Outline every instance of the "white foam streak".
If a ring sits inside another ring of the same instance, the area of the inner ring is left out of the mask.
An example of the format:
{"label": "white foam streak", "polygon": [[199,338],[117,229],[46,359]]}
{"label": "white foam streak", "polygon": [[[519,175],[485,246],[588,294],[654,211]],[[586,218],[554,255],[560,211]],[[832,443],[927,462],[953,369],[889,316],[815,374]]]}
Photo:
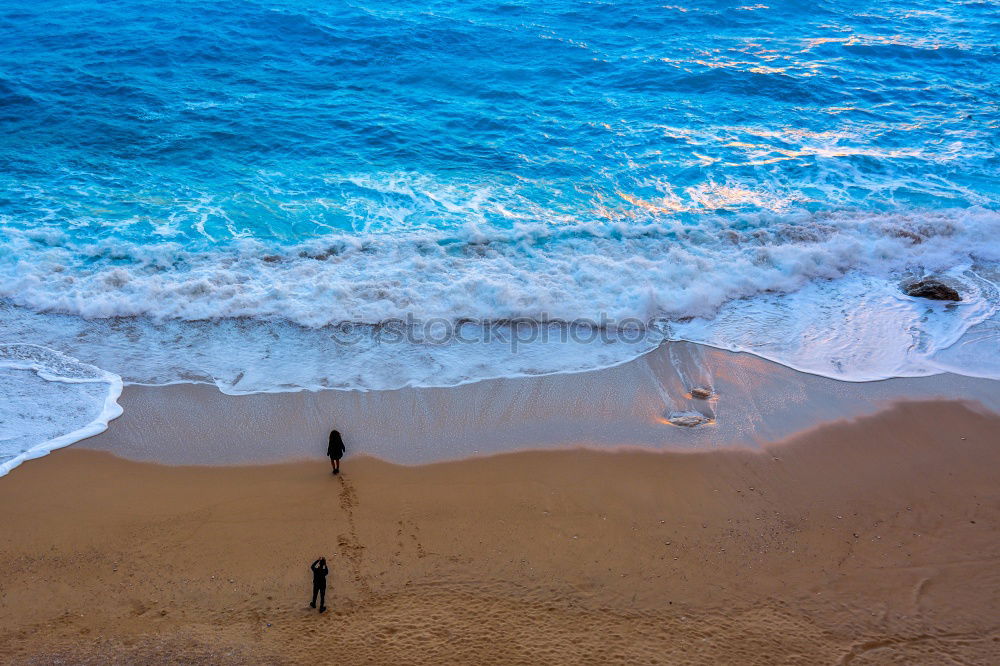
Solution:
{"label": "white foam streak", "polygon": [[[995,321],[1000,309],[1000,293],[996,285],[967,268],[960,267],[945,274],[950,283],[959,285],[966,299],[959,303],[941,303],[905,296],[894,282],[857,274],[835,281],[811,283],[795,293],[727,303],[713,320],[697,319],[673,325],[671,337],[737,351],[745,351],[809,373],[850,381],[866,381],[934,374],[949,370],[961,374],[1000,378],[1000,373],[983,373],[982,359],[974,362],[971,355],[947,366],[944,360],[949,349],[972,328]],[[983,361],[996,355],[983,348]]]}
{"label": "white foam streak", "polygon": [[974,260],[1000,262],[1000,246],[982,240],[1000,238],[1000,215],[983,209],[936,214],[801,216],[783,224],[755,225],[753,220],[724,218],[689,229],[675,222],[581,224],[564,227],[541,224],[520,224],[507,231],[492,229],[489,235],[474,225],[460,231],[417,231],[400,234],[338,235],[291,247],[269,246],[249,239],[196,252],[171,243],[137,245],[109,240],[78,247],[55,234],[9,231],[4,254],[20,260],[0,262],[0,296],[34,310],[75,314],[90,318],[145,316],[161,319],[206,320],[239,317],[287,320],[311,328],[347,321],[377,322],[404,317],[496,320],[516,317],[573,319],[598,317],[710,317],[726,302],[768,292],[794,292],[815,279],[838,279],[853,271],[882,278],[912,270],[942,271]]}
{"label": "white foam streak", "polygon": [[124,385],[120,377],[45,347],[31,344],[0,344],[0,386],[5,399],[0,409],[0,477],[23,462],[104,431],[110,421],[121,415],[122,410],[117,401]]}
{"label": "white foam streak", "polygon": [[[104,242],[78,247],[57,232],[8,233],[0,268],[0,322],[9,339],[28,340],[66,351],[139,384],[209,381],[232,393],[330,388],[371,390],[460,384],[492,377],[579,371],[622,363],[657,346],[656,331],[639,341],[600,344],[560,340],[511,347],[506,341],[386,344],[363,336],[344,346],[331,338],[331,329],[344,322],[381,323],[396,319],[493,322],[514,319],[616,322],[631,318],[668,323],[670,337],[756,354],[811,373],[858,381],[950,371],[1000,377],[980,355],[995,357],[989,335],[966,339],[969,330],[988,330],[1000,306],[994,270],[1000,263],[1000,215],[990,210],[969,209],[903,214],[850,213],[786,216],[780,220],[751,216],[705,219],[690,228],[674,218],[580,224],[516,223],[509,229],[416,230],[391,234],[335,235],[290,247],[245,240],[197,251],[169,243],[135,245]],[[902,295],[899,282],[929,273],[942,275],[959,286],[964,301],[956,305],[936,304]],[[963,340],[963,353],[947,351]]]}

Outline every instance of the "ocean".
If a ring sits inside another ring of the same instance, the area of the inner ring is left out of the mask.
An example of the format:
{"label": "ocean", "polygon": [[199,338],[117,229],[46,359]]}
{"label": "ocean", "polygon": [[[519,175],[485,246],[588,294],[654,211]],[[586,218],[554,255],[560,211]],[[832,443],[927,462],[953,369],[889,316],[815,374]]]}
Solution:
{"label": "ocean", "polygon": [[[335,389],[361,391],[460,384],[495,377],[583,371],[627,362],[672,339],[749,352],[800,370],[852,382],[950,372],[1000,379],[1000,12],[996,3],[972,1],[694,2],[672,5],[643,2],[218,2],[110,0],[28,4],[0,0],[0,387],[0,475],[23,460],[100,431],[116,414],[122,385],[205,382],[231,393]],[[910,298],[900,284],[927,276],[939,277],[962,293],[958,304]]]}

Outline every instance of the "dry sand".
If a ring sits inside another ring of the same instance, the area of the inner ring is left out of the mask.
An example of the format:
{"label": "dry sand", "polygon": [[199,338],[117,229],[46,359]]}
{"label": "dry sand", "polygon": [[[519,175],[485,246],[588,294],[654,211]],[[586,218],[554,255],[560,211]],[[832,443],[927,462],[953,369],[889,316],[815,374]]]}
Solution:
{"label": "dry sand", "polygon": [[[966,403],[906,403],[853,422],[832,423],[759,451],[666,452],[569,450],[525,452],[406,468],[366,457],[348,458],[341,477],[332,477],[323,461],[244,467],[175,467],[121,460],[108,453],[70,448],[27,463],[0,481],[0,659],[5,663],[583,663],[922,663],[1000,663],[1000,417]],[[321,616],[308,608],[309,562],[322,553],[331,560],[330,611]]]}

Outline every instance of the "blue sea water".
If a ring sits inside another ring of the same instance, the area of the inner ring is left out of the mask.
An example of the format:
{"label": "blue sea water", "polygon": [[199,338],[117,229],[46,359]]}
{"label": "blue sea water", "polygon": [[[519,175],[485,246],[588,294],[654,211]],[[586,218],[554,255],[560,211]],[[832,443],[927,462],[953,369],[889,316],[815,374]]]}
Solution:
{"label": "blue sea water", "polygon": [[[231,392],[456,384],[492,376],[574,371],[623,362],[672,337],[752,352],[807,371],[853,381],[950,371],[1000,378],[1000,155],[1000,10],[995,2],[943,1],[592,2],[140,2],[128,0],[24,4],[0,0],[0,344],[0,368],[14,385],[29,375],[77,381],[51,369],[51,358],[71,356],[97,381],[155,383],[210,381]],[[905,297],[899,284],[931,273],[961,290],[963,303],[947,306]],[[613,333],[637,320],[646,326],[642,336],[566,337],[566,321]],[[509,321],[543,322],[531,330],[553,333],[511,345]],[[379,337],[386,323],[407,321],[404,341]],[[6,429],[23,433],[34,416],[23,408]],[[23,454],[24,440],[0,433],[0,461],[5,447]],[[37,401],[50,410],[67,398],[37,389]],[[469,335],[437,337],[426,323]],[[110,407],[88,397],[97,417]]]}

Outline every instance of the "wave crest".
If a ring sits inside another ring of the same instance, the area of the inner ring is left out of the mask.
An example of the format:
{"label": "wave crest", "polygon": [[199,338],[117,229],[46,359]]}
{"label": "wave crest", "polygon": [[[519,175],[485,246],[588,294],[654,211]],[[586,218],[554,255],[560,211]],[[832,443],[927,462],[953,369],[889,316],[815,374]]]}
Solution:
{"label": "wave crest", "polygon": [[244,239],[220,246],[193,249],[173,243],[141,244],[110,240],[78,245],[53,233],[9,231],[2,247],[0,297],[33,310],[103,318],[133,316],[192,321],[247,317],[287,321],[313,328],[348,322],[377,322],[408,317],[489,320],[520,318],[595,319],[712,317],[724,303],[768,293],[793,293],[814,280],[839,279],[852,272],[886,278],[971,264],[1000,262],[1000,247],[984,239],[1000,238],[1000,215],[985,208],[901,214],[802,214],[779,221],[761,216],[719,217],[694,227],[676,221],[650,220],[644,223],[520,224],[508,230],[469,228],[394,234],[334,235],[291,246]]}

